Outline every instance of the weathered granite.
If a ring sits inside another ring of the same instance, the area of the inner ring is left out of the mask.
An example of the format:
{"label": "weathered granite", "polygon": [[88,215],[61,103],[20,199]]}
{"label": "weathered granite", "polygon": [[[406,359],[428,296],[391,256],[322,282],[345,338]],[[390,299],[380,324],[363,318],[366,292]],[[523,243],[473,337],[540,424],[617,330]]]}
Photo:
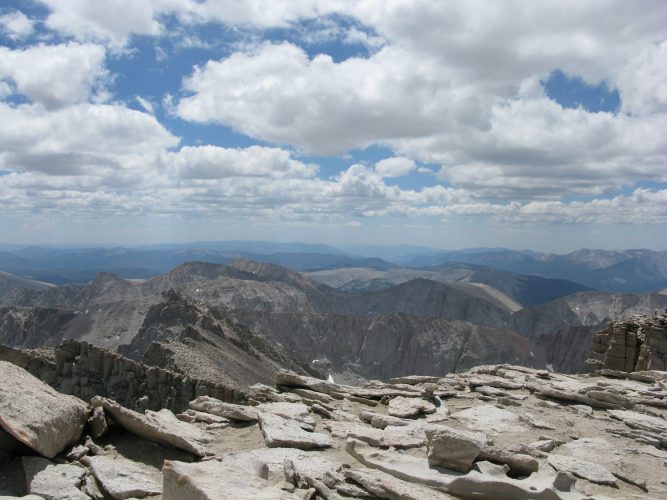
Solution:
{"label": "weathered granite", "polygon": [[208,439],[205,434],[196,428],[178,420],[170,410],[164,409],[157,412],[147,410],[145,416],[131,410],[124,408],[113,401],[96,396],[92,401],[93,407],[102,407],[112,417],[115,422],[136,435],[155,442],[184,450],[197,456],[204,456],[206,453],[205,449]]}
{"label": "weathered granite", "polygon": [[53,457],[67,446],[79,441],[89,412],[87,405],[82,401],[74,397],[60,394],[25,370],[8,362],[0,361],[0,426],[19,441],[41,454],[49,458]]}

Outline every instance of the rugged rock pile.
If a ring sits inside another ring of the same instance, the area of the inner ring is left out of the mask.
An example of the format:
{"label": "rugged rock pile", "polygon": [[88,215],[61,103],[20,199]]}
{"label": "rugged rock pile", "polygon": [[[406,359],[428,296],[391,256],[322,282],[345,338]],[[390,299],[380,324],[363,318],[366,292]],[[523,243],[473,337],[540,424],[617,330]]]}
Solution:
{"label": "rugged rock pile", "polygon": [[254,385],[245,404],[228,403],[205,395],[190,401],[188,409],[176,415],[169,410],[134,412],[105,397],[93,397],[89,405],[76,397],[60,394],[16,365],[0,361],[0,495],[79,499],[137,498],[192,499],[390,498],[395,499],[480,498],[666,498],[667,484],[664,473],[667,456],[667,372],[650,371],[628,374],[606,370],[607,375],[565,375],[508,365],[481,366],[467,372],[438,377],[416,376],[394,379],[387,383],[372,381],[360,387],[346,386],[285,371],[278,372],[276,386]]}
{"label": "rugged rock pile", "polygon": [[667,370],[667,315],[660,315],[656,314],[652,317],[644,315],[636,315],[624,321],[612,321],[607,328],[594,335],[591,354],[586,363],[587,370],[607,369],[628,372],[648,370]]}

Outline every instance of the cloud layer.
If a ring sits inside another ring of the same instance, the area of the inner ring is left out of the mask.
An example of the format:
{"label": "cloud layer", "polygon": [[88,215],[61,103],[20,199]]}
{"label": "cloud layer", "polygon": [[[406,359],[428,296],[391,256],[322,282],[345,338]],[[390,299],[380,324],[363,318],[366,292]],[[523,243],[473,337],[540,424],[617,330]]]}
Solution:
{"label": "cloud layer", "polygon": [[[100,5],[83,0],[41,0],[47,13],[39,19],[15,10],[0,10],[0,34],[7,43],[0,45],[0,205],[16,214],[108,215],[206,218],[225,216],[253,220],[373,223],[388,218],[428,218],[435,224],[458,218],[484,218],[492,221],[603,224],[615,222],[666,224],[667,212],[667,5],[660,1],[551,2],[433,2],[426,0],[299,1],[249,0],[242,5],[224,0],[110,0]],[[124,61],[147,56],[138,41],[161,49],[165,66],[169,56],[159,45],[177,36],[205,45],[206,26],[224,27],[232,34],[222,50],[184,68],[178,84],[165,95],[120,94],[114,82],[134,75],[121,73]],[[622,107],[616,112],[589,112],[585,106],[567,109],[548,96],[542,84],[556,69],[595,86],[602,82],[619,93]],[[214,141],[215,130],[231,130],[245,138],[241,146]],[[186,141],[175,131],[207,129],[202,140]],[[320,157],[334,157],[343,167],[333,172]],[[355,52],[346,56],[330,47],[355,47]],[[383,153],[360,162],[366,148]]]}

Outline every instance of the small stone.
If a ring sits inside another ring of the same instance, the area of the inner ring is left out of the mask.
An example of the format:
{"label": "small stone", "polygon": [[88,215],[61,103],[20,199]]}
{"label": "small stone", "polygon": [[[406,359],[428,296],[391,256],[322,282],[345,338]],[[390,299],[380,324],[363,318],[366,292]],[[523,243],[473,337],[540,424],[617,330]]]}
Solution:
{"label": "small stone", "polygon": [[437,465],[458,471],[465,472],[469,470],[485,444],[487,439],[483,434],[463,431],[458,431],[454,429],[447,428],[442,430],[426,432],[428,440],[427,458],[430,465]]}
{"label": "small stone", "polygon": [[104,435],[108,430],[108,425],[104,410],[102,407],[99,406],[94,408],[91,416],[88,420],[88,426],[90,430],[92,437],[96,439]]}
{"label": "small stone", "polygon": [[398,396],[390,400],[388,407],[388,411],[389,415],[401,418],[407,418],[416,416],[421,413],[429,414],[436,412],[436,407],[431,403],[420,398],[410,398],[402,396]]}

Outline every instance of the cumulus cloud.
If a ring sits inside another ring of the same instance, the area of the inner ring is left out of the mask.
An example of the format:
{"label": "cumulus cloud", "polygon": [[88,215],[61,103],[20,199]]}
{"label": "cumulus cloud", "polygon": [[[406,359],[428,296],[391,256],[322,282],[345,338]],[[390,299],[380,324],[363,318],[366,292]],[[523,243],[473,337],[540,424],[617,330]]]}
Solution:
{"label": "cumulus cloud", "polygon": [[263,44],[254,51],[234,54],[220,61],[209,61],[184,82],[184,88],[193,95],[179,100],[177,111],[181,118],[196,122],[217,122],[232,126],[244,134],[282,144],[290,144],[306,150],[324,154],[338,154],[379,141],[427,133],[443,122],[443,115],[433,111],[445,111],[447,88],[437,77],[440,69],[430,68],[435,74],[411,60],[410,54],[391,48],[384,48],[368,59],[353,58],[337,63],[329,56],[322,54],[310,59],[303,49],[289,43]]}
{"label": "cumulus cloud", "polygon": [[[0,204],[15,210],[74,213],[149,214],[200,217],[231,216],[248,220],[332,221],[341,224],[363,217],[481,217],[504,221],[667,223],[667,189],[637,187],[639,181],[667,183],[667,144],[663,136],[667,126],[666,3],[654,0],[642,4],[613,0],[604,4],[574,1],[525,2],[520,0],[459,2],[347,0],[315,1],[250,0],[240,3],[221,0],[110,0],[101,6],[84,0],[43,0],[49,9],[44,26],[75,42],[0,50],[0,97],[19,92],[33,102],[19,105],[0,103],[0,169],[11,173],[0,176]],[[219,124],[273,146],[226,147],[222,145],[185,146],[154,117],[151,102],[130,94],[147,114],[116,104],[92,104],[111,78],[104,66],[106,53],[130,55],[134,36],[169,36],[171,23],[187,43],[202,41],[196,27],[206,23],[222,23],[261,41],[263,30],[275,27],[290,33],[289,42],[271,37],[271,42],[231,44],[214,60],[204,61],[184,76],[181,89],[172,88],[162,96],[163,109],[189,122]],[[623,105],[617,114],[563,108],[546,95],[541,83],[556,68],[593,85],[603,82],[618,90]],[[388,148],[395,155],[371,165],[353,164],[327,179],[302,154],[338,155],[373,145]],[[340,59],[298,46],[328,41],[367,45],[368,55]],[[436,174],[442,185],[408,189],[386,181],[416,172]],[[417,169],[417,161],[438,167]]]}
{"label": "cumulus cloud", "polygon": [[272,148],[257,146],[251,146],[247,148],[226,148],[211,146],[188,147],[183,148],[177,152],[164,155],[163,160],[172,174],[179,178],[192,179],[217,179],[227,177],[232,177],[305,178],[314,176],[317,171],[317,166],[306,164],[291,158],[290,152],[279,148]]}
{"label": "cumulus cloud", "polygon": [[38,45],[22,49],[13,50],[5,47],[0,47],[0,79],[11,80],[19,93],[24,95],[34,102],[38,102],[49,108],[55,108],[70,104],[86,101],[98,95],[104,95],[104,86],[109,76],[105,66],[105,49],[99,45],[71,43],[52,45]]}
{"label": "cumulus cloud", "polygon": [[177,145],[179,141],[150,115],[118,105],[99,105],[84,103],[46,112],[41,106],[28,104],[17,106],[0,103],[0,168],[19,172],[34,171],[55,175],[73,175],[80,174],[97,175],[107,170],[114,171],[140,169],[144,166],[147,158],[153,162],[167,148]]}
{"label": "cumulus cloud", "polygon": [[13,40],[20,40],[29,36],[34,32],[34,22],[20,11],[15,11],[0,16],[0,32],[6,33],[9,38]]}
{"label": "cumulus cloud", "polygon": [[91,2],[87,0],[41,0],[51,11],[46,20],[46,25],[53,30],[72,36],[79,40],[86,41],[90,40],[104,42],[116,48],[122,48],[132,35],[158,35],[163,28],[157,19],[160,12],[158,8],[160,1],[107,0],[103,2]]}
{"label": "cumulus cloud", "polygon": [[631,114],[640,115],[659,113],[667,113],[667,39],[663,41],[646,47],[638,56],[630,61],[627,66],[623,68],[616,81],[620,90],[623,106],[623,110]]}
{"label": "cumulus cloud", "polygon": [[383,177],[399,177],[407,175],[415,170],[416,166],[415,162],[409,158],[401,157],[393,157],[384,159],[376,163],[375,168],[376,172]]}

